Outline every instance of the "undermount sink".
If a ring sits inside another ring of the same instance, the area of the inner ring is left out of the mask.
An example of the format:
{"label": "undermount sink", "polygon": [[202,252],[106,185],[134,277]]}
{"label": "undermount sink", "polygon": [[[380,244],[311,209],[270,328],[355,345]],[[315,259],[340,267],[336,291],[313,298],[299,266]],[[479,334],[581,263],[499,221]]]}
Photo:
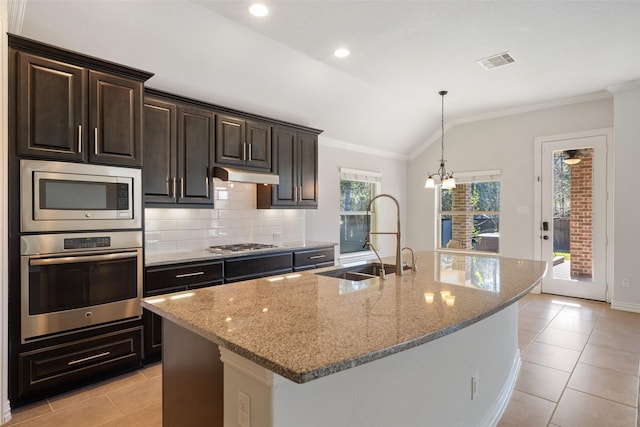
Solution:
{"label": "undermount sink", "polygon": [[[364,264],[350,267],[340,268],[328,271],[316,273],[316,274],[331,277],[354,281],[360,281],[378,277],[380,266],[377,264]],[[395,266],[390,264],[384,264],[385,273],[390,274],[395,272]]]}

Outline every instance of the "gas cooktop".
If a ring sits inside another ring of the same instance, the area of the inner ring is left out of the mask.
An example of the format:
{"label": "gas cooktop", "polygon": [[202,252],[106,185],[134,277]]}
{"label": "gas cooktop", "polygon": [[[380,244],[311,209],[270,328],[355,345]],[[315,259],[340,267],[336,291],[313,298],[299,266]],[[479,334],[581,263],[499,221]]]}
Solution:
{"label": "gas cooktop", "polygon": [[209,247],[209,250],[214,253],[223,254],[227,254],[240,252],[257,250],[262,249],[274,248],[278,246],[272,244],[252,243],[239,243],[241,244],[218,245]]}

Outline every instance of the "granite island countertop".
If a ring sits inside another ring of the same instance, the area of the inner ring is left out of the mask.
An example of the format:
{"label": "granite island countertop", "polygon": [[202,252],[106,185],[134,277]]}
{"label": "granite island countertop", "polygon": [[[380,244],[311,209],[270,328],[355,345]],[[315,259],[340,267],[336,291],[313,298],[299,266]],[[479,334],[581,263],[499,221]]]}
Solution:
{"label": "granite island countertop", "polygon": [[[377,277],[362,281],[345,280],[316,274],[336,267],[269,277],[143,299],[142,303],[145,308],[247,359],[297,383],[303,383],[403,351],[455,332],[487,317],[514,303],[533,289],[546,272],[546,262],[489,256],[422,251],[417,253],[419,272],[405,271],[404,275],[387,274],[385,281]],[[451,307],[441,298],[441,291],[449,291],[456,298]],[[428,302],[425,293],[434,293],[433,302]],[[394,263],[388,257],[385,262]]]}
{"label": "granite island countertop", "polygon": [[316,241],[292,241],[280,243],[276,247],[239,252],[230,254],[215,253],[207,249],[200,249],[169,252],[145,253],[145,267],[201,261],[221,259],[234,257],[247,256],[286,251],[304,250],[331,246],[335,246],[336,243]]}

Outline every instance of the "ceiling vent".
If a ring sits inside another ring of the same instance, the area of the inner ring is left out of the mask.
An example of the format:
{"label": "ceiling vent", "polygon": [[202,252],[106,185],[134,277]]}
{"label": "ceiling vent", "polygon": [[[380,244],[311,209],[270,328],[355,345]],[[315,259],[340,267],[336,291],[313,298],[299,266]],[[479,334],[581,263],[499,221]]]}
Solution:
{"label": "ceiling vent", "polygon": [[476,62],[487,70],[491,69],[510,64],[515,62],[515,59],[507,52],[506,52],[478,60]]}

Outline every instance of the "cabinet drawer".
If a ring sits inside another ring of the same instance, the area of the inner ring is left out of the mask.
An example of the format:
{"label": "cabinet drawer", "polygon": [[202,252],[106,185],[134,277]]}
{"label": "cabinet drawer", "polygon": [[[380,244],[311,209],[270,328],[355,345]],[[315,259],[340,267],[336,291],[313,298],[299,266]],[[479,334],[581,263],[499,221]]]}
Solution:
{"label": "cabinet drawer", "polygon": [[267,276],[273,274],[288,272],[292,271],[292,256],[291,252],[283,253],[246,258],[234,259],[225,261],[225,282],[244,280]]}
{"label": "cabinet drawer", "polygon": [[91,376],[102,375],[116,371],[118,367],[131,366],[141,363],[142,326],[73,342],[44,348],[20,354],[19,359],[21,376],[20,387],[20,393],[53,388],[76,382]]}
{"label": "cabinet drawer", "polygon": [[294,267],[297,268],[317,265],[322,264],[333,263],[334,259],[334,249],[332,246],[331,248],[327,248],[304,251],[297,251],[293,253],[293,259]]}
{"label": "cabinet drawer", "polygon": [[155,267],[147,269],[145,273],[145,295],[152,295],[160,293],[159,291],[171,292],[204,286],[221,282],[223,278],[223,262],[212,262],[188,264],[181,266]]}

